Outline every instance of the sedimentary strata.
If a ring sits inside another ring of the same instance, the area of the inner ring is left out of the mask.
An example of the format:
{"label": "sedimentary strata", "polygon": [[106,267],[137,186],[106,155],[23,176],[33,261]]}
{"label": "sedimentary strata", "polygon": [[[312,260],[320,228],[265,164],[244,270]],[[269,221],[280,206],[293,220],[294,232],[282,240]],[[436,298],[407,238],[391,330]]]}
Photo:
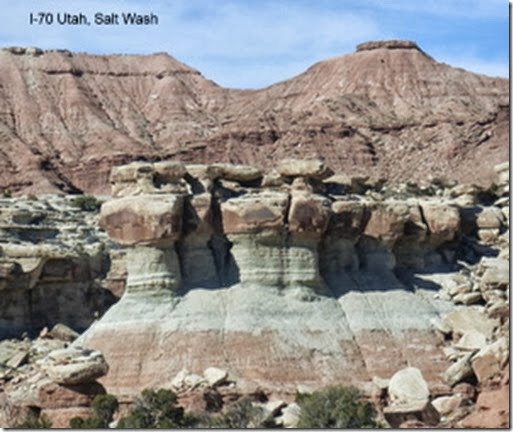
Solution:
{"label": "sedimentary strata", "polygon": [[219,161],[253,165],[262,169],[282,158],[321,158],[336,171],[356,175],[370,172],[396,181],[423,180],[429,177],[444,177],[468,183],[488,184],[494,177],[493,166],[508,158],[509,104],[509,80],[476,74],[438,62],[410,41],[379,41],[358,45],[356,52],[319,62],[300,75],[260,90],[242,90],[223,88],[206,79],[196,70],[163,53],[144,56],[79,54],[64,50],[41,50],[33,48],[13,47],[0,49],[0,191],[26,192],[107,193],[111,167],[137,160],[179,160],[192,163]]}
{"label": "sedimentary strata", "polygon": [[[114,198],[102,205],[100,225],[114,241],[126,246],[128,275],[125,295],[101,319],[80,338],[80,343],[103,352],[111,368],[102,383],[116,393],[128,394],[146,386],[165,384],[184,368],[196,374],[213,365],[270,389],[292,393],[299,382],[320,385],[336,382],[369,382],[373,375],[388,375],[407,365],[418,367],[432,385],[450,365],[442,351],[443,339],[434,330],[431,323],[455,309],[453,303],[434,296],[460,259],[468,259],[472,253],[465,244],[465,232],[480,233],[485,227],[476,219],[462,217],[470,209],[477,213],[503,211],[480,201],[488,196],[481,188],[463,192],[432,186],[423,189],[411,183],[406,189],[364,179],[337,177],[319,161],[284,161],[271,173],[264,173],[252,167],[223,165],[185,165],[175,162],[153,164],[140,162],[116,168],[111,175]],[[506,229],[501,221],[498,236]]]}

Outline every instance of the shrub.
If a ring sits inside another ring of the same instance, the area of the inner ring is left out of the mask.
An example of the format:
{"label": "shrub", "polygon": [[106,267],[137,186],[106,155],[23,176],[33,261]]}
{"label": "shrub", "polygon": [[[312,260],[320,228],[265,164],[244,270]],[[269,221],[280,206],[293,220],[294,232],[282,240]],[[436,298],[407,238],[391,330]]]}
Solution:
{"label": "shrub", "polygon": [[371,428],[380,426],[376,420],[377,413],[371,404],[362,400],[362,396],[358,389],[353,387],[337,386],[332,386],[325,389],[308,394],[297,393],[296,400],[301,409],[297,428]]}
{"label": "shrub", "polygon": [[102,202],[93,196],[87,195],[81,195],[74,197],[71,201],[71,205],[82,210],[83,211],[96,212],[100,209]]}
{"label": "shrub", "polygon": [[272,415],[266,413],[262,407],[254,406],[248,398],[242,398],[230,406],[225,413],[217,415],[204,419],[204,427],[217,428],[235,428],[239,429],[246,428],[271,428],[276,426]]}
{"label": "shrub", "polygon": [[109,394],[105,395],[96,395],[91,404],[94,414],[91,418],[84,419],[81,417],[75,417],[70,420],[70,428],[83,428],[87,429],[94,428],[108,428],[109,423],[111,422],[114,414],[118,407],[118,400],[112,395]]}
{"label": "shrub", "polygon": [[39,428],[46,429],[51,428],[52,424],[50,420],[44,414],[38,417],[33,417],[29,418],[22,423],[18,424],[13,428],[20,429],[35,429]]}
{"label": "shrub", "polygon": [[135,406],[132,410],[129,415],[119,420],[117,428],[172,428],[192,426],[196,420],[194,416],[185,413],[183,408],[177,405],[177,397],[175,393],[170,390],[164,389],[155,390],[147,389],[142,392],[141,397],[135,401]]}

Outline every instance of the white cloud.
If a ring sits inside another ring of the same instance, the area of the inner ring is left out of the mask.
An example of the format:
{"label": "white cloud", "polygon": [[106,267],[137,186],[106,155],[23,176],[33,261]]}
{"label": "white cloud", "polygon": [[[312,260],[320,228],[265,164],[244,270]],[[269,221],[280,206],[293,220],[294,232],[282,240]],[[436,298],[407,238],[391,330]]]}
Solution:
{"label": "white cloud", "polygon": [[[32,45],[44,48],[65,48],[76,51],[99,53],[145,53],[165,51],[180,60],[198,69],[207,77],[225,86],[238,87],[261,87],[299,74],[312,64],[326,58],[353,52],[357,44],[366,41],[386,38],[391,35],[401,38],[407,26],[415,23],[401,21],[401,12],[407,11],[421,14],[461,18],[471,16],[494,18],[505,15],[505,2],[501,0],[450,0],[444,1],[424,0],[419,2],[408,0],[322,1],[316,2],[265,0],[252,1],[232,0],[158,0],[150,2],[139,0],[28,0],[20,3],[3,0],[2,11],[4,18],[0,32],[0,45]],[[160,25],[152,27],[103,26],[75,27],[54,25],[50,27],[28,24],[28,13],[41,11],[84,13],[92,18],[95,12],[154,12],[159,16]],[[468,54],[461,59],[430,52],[436,59],[475,71],[494,75],[507,73],[507,61],[486,61],[480,56]],[[384,27],[380,17],[388,13],[398,17],[393,27]]]}

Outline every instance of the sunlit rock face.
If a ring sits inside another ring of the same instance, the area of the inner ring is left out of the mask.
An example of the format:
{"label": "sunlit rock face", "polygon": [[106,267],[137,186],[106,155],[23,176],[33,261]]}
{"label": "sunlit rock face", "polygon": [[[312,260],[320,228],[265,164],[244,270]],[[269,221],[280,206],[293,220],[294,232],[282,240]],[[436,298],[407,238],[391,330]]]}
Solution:
{"label": "sunlit rock face", "polygon": [[299,382],[318,386],[341,382],[365,383],[375,375],[387,376],[408,365],[418,367],[429,382],[435,383],[447,365],[439,338],[429,323],[455,306],[434,297],[439,286],[422,275],[451,271],[459,251],[462,223],[459,207],[452,198],[426,194],[388,194],[378,181],[366,195],[351,193],[357,181],[335,187],[336,176],[319,161],[287,161],[278,166],[272,178],[249,166],[223,164],[186,166],[180,163],[138,163],[116,168],[111,177],[115,197],[102,206],[100,224],[114,241],[126,247],[127,287],[122,298],[76,342],[103,352],[111,369],[102,382],[110,392],[131,395],[148,386],[166,386],[183,367],[195,374],[215,365],[273,391],[294,392]]}

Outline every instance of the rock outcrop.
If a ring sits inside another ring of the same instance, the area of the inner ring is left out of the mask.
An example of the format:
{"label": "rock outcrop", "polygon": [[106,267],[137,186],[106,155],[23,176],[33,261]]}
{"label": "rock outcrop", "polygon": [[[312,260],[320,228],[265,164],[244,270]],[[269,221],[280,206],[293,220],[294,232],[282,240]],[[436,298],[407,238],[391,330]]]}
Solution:
{"label": "rock outcrop", "polygon": [[443,340],[430,324],[456,312],[453,302],[435,298],[440,285],[457,267],[457,260],[474,258],[465,241],[467,228],[462,209],[449,190],[433,187],[424,195],[414,188],[395,195],[393,186],[380,183],[368,186],[366,195],[351,194],[333,187],[333,174],[318,161],[299,163],[288,162],[277,166],[272,186],[266,186],[266,176],[247,167],[168,164],[167,182],[159,172],[163,164],[138,163],[116,169],[111,178],[117,197],[103,205],[100,224],[114,240],[127,247],[128,270],[127,289],[120,301],[80,337],[79,344],[102,351],[111,369],[101,381],[113,393],[128,395],[149,386],[169,384],[182,368],[199,376],[206,367],[217,367],[276,392],[292,395],[298,383],[320,386],[337,382],[368,383],[373,375],[388,376],[408,365],[418,368],[429,384],[442,384],[440,375],[451,365],[442,350]]}
{"label": "rock outcrop", "polygon": [[70,419],[76,416],[90,416],[92,412],[90,405],[95,396],[107,393],[104,387],[95,380],[108,372],[108,367],[103,356],[97,351],[69,345],[77,337],[72,337],[73,331],[62,324],[58,324],[50,332],[45,328],[39,337],[32,340],[27,339],[21,340],[13,339],[0,341],[0,384],[2,391],[0,410],[0,424],[4,427],[16,427],[28,418],[46,417],[54,428],[68,428]]}
{"label": "rock outcrop", "polygon": [[[89,403],[96,394],[115,393],[125,405],[145,387],[166,387],[178,392],[181,405],[193,411],[218,410],[245,395],[285,424],[292,425],[297,417],[294,394],[336,383],[360,385],[377,403],[384,421],[395,427],[442,426],[506,426],[509,355],[509,181],[507,165],[499,165],[497,186],[489,189],[453,184],[403,185],[335,174],[320,161],[286,161],[268,173],[246,165],[187,165],[179,162],[137,163],[116,168],[111,175],[114,197],[103,204],[100,215],[70,205],[69,198],[3,199],[0,281],[4,296],[4,335],[40,332],[39,338],[0,341],[0,385],[3,390],[0,424],[11,427],[31,413],[45,413],[55,426],[67,427],[70,417],[90,415]],[[28,302],[34,313],[20,325],[28,292],[36,292],[42,286],[48,295],[42,304]],[[122,297],[103,317],[94,313],[98,304],[109,307],[106,294],[112,285]],[[77,330],[99,317],[82,336],[56,320],[70,318],[70,311],[76,312],[69,324]],[[67,300],[69,308],[48,309],[62,296]],[[89,197],[78,201],[84,209],[89,208]],[[46,269],[45,265],[57,256],[62,260]],[[493,235],[481,235],[485,230],[494,230]],[[95,286],[86,297],[83,289]],[[83,302],[78,316],[76,303]],[[32,271],[42,262],[43,270]]]}
{"label": "rock outcrop", "polygon": [[35,337],[44,326],[51,328],[58,323],[63,323],[79,331],[83,331],[110,306],[117,300],[116,296],[102,284],[108,273],[110,261],[108,247],[115,247],[97,227],[98,214],[91,211],[83,211],[76,204],[76,197],[55,197],[0,198],[0,288],[2,295],[0,302],[0,338],[20,336],[24,331]]}
{"label": "rock outcrop", "polygon": [[[458,210],[462,216],[462,232],[472,232],[474,237],[463,236],[464,242],[471,242],[473,253],[466,246],[466,260],[457,262],[461,268],[440,278],[440,275],[430,275],[442,285],[436,296],[452,301],[457,307],[432,322],[433,326],[444,338],[444,353],[451,364],[441,375],[445,384],[426,387],[417,369],[409,368],[399,371],[389,380],[374,377],[378,403],[383,405],[383,400],[387,401],[383,409],[384,415],[392,427],[416,427],[427,426],[472,428],[509,427],[509,269],[509,231],[504,212],[509,206],[509,177],[504,174],[510,170],[506,162],[496,167],[499,177],[494,198],[487,206],[476,206],[475,200],[455,198],[464,205]],[[491,229],[491,224],[496,231],[492,235],[483,236],[481,231]],[[458,190],[465,195],[470,191],[456,186],[453,191]],[[476,259],[475,253],[489,255]]]}
{"label": "rock outcrop", "polygon": [[35,48],[10,47],[0,50],[0,191],[106,193],[111,168],[136,160],[171,159],[197,163],[215,161],[249,164],[262,168],[281,158],[320,158],[335,171],[405,181],[439,177],[480,184],[489,183],[494,175],[492,166],[508,158],[509,94],[508,80],[475,74],[437,62],[411,41],[382,41],[360,44],[354,53],[320,62],[298,76],[260,90],[239,90],[222,88],[202,77],[199,72],[163,53],[145,56],[121,55],[100,56],[74,53],[64,50],[43,51]]}

